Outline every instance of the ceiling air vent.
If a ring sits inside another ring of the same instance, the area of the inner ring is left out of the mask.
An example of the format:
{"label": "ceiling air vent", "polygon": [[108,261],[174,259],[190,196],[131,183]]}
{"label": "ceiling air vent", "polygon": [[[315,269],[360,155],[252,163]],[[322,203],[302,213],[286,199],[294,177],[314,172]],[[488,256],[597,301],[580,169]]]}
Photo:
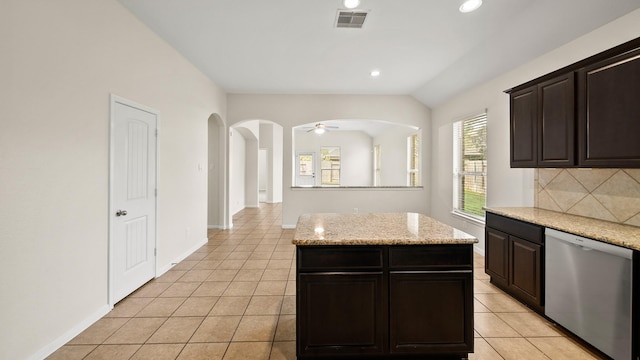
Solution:
{"label": "ceiling air vent", "polygon": [[368,12],[358,11],[351,11],[339,10],[337,15],[336,28],[362,28]]}

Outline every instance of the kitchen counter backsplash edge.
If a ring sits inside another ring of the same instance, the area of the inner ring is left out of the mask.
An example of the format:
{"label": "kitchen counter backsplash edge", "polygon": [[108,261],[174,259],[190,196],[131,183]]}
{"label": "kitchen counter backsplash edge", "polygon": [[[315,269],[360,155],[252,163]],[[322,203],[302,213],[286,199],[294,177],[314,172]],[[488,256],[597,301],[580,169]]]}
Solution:
{"label": "kitchen counter backsplash edge", "polygon": [[568,214],[544,209],[529,207],[485,207],[486,212],[504,216],[558,230],[589,238],[611,244],[617,245],[635,250],[640,250],[640,227],[615,223],[581,216]]}

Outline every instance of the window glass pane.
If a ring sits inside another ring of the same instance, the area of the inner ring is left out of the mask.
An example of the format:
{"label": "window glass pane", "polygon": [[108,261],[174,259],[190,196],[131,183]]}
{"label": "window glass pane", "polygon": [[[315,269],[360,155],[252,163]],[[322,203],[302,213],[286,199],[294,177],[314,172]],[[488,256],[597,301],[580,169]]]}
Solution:
{"label": "window glass pane", "polygon": [[313,156],[311,155],[299,155],[299,175],[302,176],[312,176],[313,174]]}
{"label": "window glass pane", "polygon": [[413,134],[408,139],[408,186],[419,186],[419,153],[420,147],[419,142],[419,138],[418,134]]}
{"label": "window glass pane", "polygon": [[484,217],[484,210],[482,209],[486,203],[486,173],[487,169],[486,150],[486,113],[454,124],[454,206],[456,210],[475,216]]}
{"label": "window glass pane", "polygon": [[340,165],[341,167],[340,158],[340,147],[321,147],[321,185],[340,185]]}

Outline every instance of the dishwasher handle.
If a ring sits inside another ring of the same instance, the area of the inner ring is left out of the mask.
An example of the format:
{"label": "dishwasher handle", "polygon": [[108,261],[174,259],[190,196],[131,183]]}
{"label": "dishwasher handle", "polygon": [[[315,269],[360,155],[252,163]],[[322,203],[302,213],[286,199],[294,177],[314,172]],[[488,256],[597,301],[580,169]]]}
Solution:
{"label": "dishwasher handle", "polygon": [[584,250],[594,250],[631,260],[633,256],[633,251],[629,249],[620,246],[614,245],[572,234],[549,228],[545,228],[545,236],[548,240],[549,237],[572,244],[580,247]]}

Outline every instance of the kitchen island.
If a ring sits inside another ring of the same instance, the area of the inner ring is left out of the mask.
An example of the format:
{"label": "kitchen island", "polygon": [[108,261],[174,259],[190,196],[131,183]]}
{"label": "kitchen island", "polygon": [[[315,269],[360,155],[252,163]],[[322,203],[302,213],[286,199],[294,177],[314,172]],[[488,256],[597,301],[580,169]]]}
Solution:
{"label": "kitchen island", "polygon": [[374,214],[307,214],[300,216],[292,243],[297,246],[296,294],[297,314],[296,323],[297,359],[465,359],[473,349],[473,245],[478,240],[470,235],[421,214],[413,213],[378,213]]}

